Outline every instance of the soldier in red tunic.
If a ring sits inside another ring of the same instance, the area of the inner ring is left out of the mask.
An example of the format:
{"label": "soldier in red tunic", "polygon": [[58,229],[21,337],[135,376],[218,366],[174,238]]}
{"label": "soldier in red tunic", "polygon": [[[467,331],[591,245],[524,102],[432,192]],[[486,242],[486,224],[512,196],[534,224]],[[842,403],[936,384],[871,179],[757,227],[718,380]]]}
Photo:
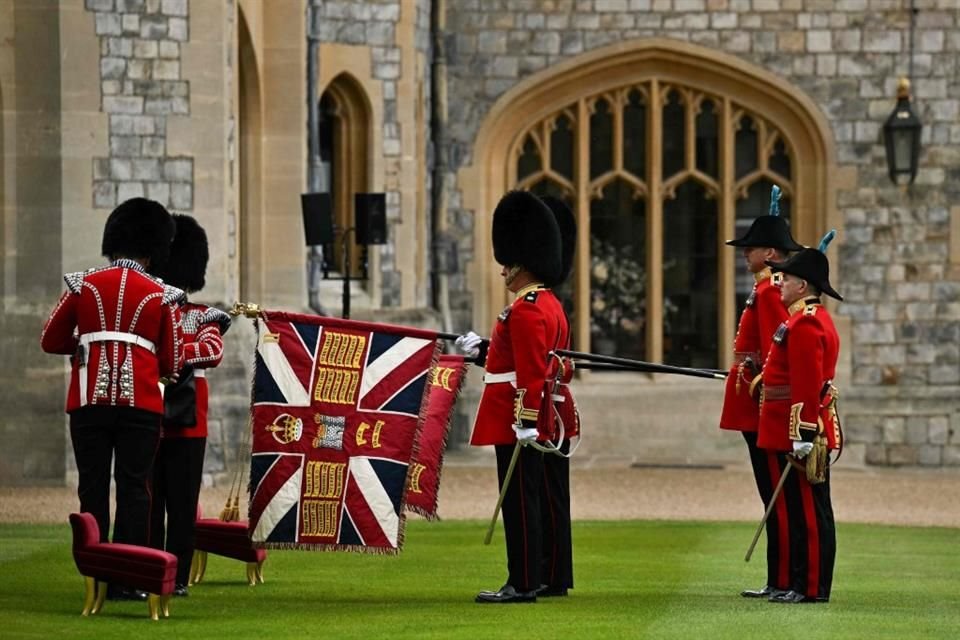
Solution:
{"label": "soldier in red tunic", "polygon": [[[728,241],[727,245],[741,248],[747,269],[754,277],[755,283],[741,316],[734,342],[734,361],[727,378],[720,424],[721,429],[740,431],[746,443],[758,492],[764,509],[772,497],[773,491],[782,471],[776,456],[757,447],[757,433],[759,418],[759,403],[749,394],[750,384],[758,373],[769,351],[774,332],[787,317],[787,311],[780,298],[780,290],[772,282],[772,273],[765,260],[783,260],[789,252],[804,249],[792,239],[787,221],[779,215],[779,188],[775,186],[771,198],[769,215],[758,217],[743,237]],[[785,505],[781,498],[766,523],[767,547],[767,582],[762,588],[741,591],[744,597],[766,597],[789,589],[789,546]]]}
{"label": "soldier in red tunic", "polygon": [[[501,489],[516,443],[548,442],[557,437],[552,396],[562,396],[552,383],[561,363],[549,355],[552,350],[565,347],[569,341],[569,327],[562,306],[547,285],[563,277],[561,234],[552,210],[532,193],[516,191],[503,196],[493,216],[493,242],[495,259],[501,264],[505,285],[517,298],[499,314],[486,357],[485,386],[476,417],[471,445],[494,445]],[[543,573],[543,559],[555,550],[544,551],[544,542],[555,548],[556,562],[569,563],[570,549],[562,549],[562,536],[544,535],[544,522],[550,509],[541,502],[545,489],[569,483],[559,476],[564,471],[544,459],[558,457],[531,446],[522,446],[503,501],[503,521],[507,549],[508,579],[500,590],[480,592],[475,601],[483,603],[535,602],[542,585],[548,587],[542,595],[564,595],[572,585],[572,568],[559,566],[550,576]],[[558,581],[547,586],[544,578]]]}
{"label": "soldier in red tunic", "polygon": [[[180,367],[179,312],[175,304],[184,293],[148,275],[146,269],[166,262],[174,232],[174,221],[163,205],[140,197],[124,202],[109,215],[102,238],[102,254],[111,261],[108,266],[65,275],[66,289],[42,330],[41,347],[48,353],[71,355],[72,371],[66,405],[78,471],[78,491],[81,510],[95,515],[103,542],[109,538],[111,461],[115,455],[116,515],[112,541],[147,546],[150,528],[150,478],[163,408],[158,378],[174,374]],[[122,597],[128,593],[112,589],[111,597]]]}
{"label": "soldier in red tunic", "polygon": [[[542,540],[541,585],[537,593],[538,597],[563,597],[573,588],[572,531],[570,504],[569,465],[572,438],[579,438],[580,430],[579,414],[569,386],[573,376],[573,363],[567,357],[561,361],[551,360],[550,379],[556,376],[558,365],[561,370],[558,382],[551,391],[553,409],[559,421],[551,419],[549,415],[541,417],[547,433],[551,435],[551,444],[558,447],[558,452],[544,455],[544,475],[541,490],[541,522]],[[553,211],[561,236],[561,272],[556,281],[544,281],[547,288],[556,289],[567,280],[572,269],[576,244],[577,228],[574,214],[565,202],[550,196],[545,196],[541,199]],[[572,338],[568,328],[565,349],[570,349]]]}
{"label": "soldier in red tunic", "polygon": [[[761,408],[757,445],[798,466],[800,470],[789,474],[783,490],[788,514],[790,541],[790,589],[784,593],[770,596],[770,601],[784,603],[827,602],[830,596],[836,549],[835,528],[827,463],[829,451],[840,448],[842,438],[836,410],[837,389],[833,384],[839,352],[839,338],[831,317],[821,303],[821,293],[842,300],[829,283],[829,264],[823,252],[834,234],[831,230],[817,249],[808,248],[781,262],[767,262],[774,272],[782,273],[781,295],[790,315],[777,329],[759,381]],[[806,465],[802,466],[795,460],[806,458]]]}
{"label": "soldier in red tunic", "polygon": [[[183,351],[182,368],[177,382],[166,385],[164,395],[165,414],[162,425],[162,435],[154,465],[152,530],[151,545],[177,555],[178,564],[174,595],[185,596],[193,553],[193,539],[207,437],[208,391],[206,371],[220,364],[223,354],[222,336],[230,326],[230,317],[223,311],[206,305],[189,302],[184,298],[180,306],[183,335]],[[176,232],[166,267],[157,273],[165,283],[178,287],[190,294],[203,290],[209,254],[206,233],[193,217],[175,214]]]}

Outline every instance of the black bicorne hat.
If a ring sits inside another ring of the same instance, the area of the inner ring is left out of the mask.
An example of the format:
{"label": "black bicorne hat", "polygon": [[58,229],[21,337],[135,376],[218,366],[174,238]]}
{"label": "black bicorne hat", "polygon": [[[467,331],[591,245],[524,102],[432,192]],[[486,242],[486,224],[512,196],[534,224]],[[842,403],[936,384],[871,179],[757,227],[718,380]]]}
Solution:
{"label": "black bicorne hat", "polygon": [[790,252],[802,250],[804,247],[796,242],[791,235],[788,223],[780,214],[779,201],[781,192],[778,186],[774,185],[771,191],[771,198],[769,210],[769,215],[761,216],[755,219],[748,231],[744,236],[726,242],[727,245],[737,247],[768,247]]}
{"label": "black bicorne hat", "polygon": [[577,226],[574,214],[568,205],[561,199],[548,195],[540,198],[552,211],[558,225],[561,237],[561,272],[557,282],[544,282],[547,286],[552,288],[564,283],[568,278],[572,269],[577,237]]}
{"label": "black bicorne hat", "polygon": [[498,203],[493,215],[492,234],[494,257],[499,264],[509,267],[520,265],[544,282],[557,282],[561,274],[562,244],[560,231],[555,218],[549,207],[535,195],[526,191],[511,191],[504,195]]}
{"label": "black bicorne hat", "polygon": [[196,292],[202,290],[205,284],[205,273],[209,257],[208,241],[205,231],[193,217],[186,215],[174,214],[176,229],[167,265],[156,273],[164,282],[189,292]]}
{"label": "black bicorne hat", "polygon": [[144,198],[132,198],[117,206],[108,217],[104,229],[101,248],[102,255],[108,258],[122,256],[137,259],[149,258],[151,269],[155,271],[163,267],[169,257],[170,247],[175,231],[174,219],[164,206],[157,202]]}
{"label": "black bicorne hat", "polygon": [[827,246],[836,234],[836,230],[830,230],[821,241],[818,248],[805,248],[781,262],[766,261],[767,265],[775,272],[780,272],[796,276],[814,285],[819,291],[836,299],[842,301],[842,297],[831,285],[829,281],[829,263],[825,253]]}

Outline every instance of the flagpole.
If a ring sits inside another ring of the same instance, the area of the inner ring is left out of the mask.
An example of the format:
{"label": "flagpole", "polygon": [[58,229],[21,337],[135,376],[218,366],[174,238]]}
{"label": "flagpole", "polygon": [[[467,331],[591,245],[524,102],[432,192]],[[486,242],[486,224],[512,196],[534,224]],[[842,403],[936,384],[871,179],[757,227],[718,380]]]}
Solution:
{"label": "flagpole", "polygon": [[552,352],[559,356],[573,358],[575,362],[579,359],[600,363],[611,364],[646,372],[661,373],[668,373],[715,379],[726,379],[726,372],[718,369],[700,369],[668,365],[648,362],[626,358],[602,355],[561,349],[557,349]]}

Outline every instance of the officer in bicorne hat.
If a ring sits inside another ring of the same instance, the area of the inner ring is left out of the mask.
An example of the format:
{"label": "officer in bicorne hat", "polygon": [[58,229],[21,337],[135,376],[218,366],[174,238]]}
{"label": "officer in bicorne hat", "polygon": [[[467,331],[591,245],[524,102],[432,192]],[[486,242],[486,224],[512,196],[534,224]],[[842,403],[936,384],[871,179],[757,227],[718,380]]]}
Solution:
{"label": "officer in bicorne hat", "polygon": [[[177,303],[184,292],[149,275],[147,269],[162,268],[168,257],[175,226],[172,217],[160,203],[136,197],[117,206],[106,220],[102,241],[102,254],[111,261],[107,266],[64,275],[67,289],[44,326],[40,344],[47,353],[71,355],[72,370],[65,410],[70,414],[70,432],[78,469],[78,491],[81,511],[93,513],[98,525],[101,541],[107,541],[110,528],[110,483],[112,466],[116,485],[116,511],[112,542],[146,546],[149,541],[150,501],[149,485],[163,408],[158,378],[175,374],[180,369],[180,315]],[[107,597],[144,599],[146,594],[112,585]]]}
{"label": "officer in bicorne hat", "polygon": [[[485,383],[470,444],[495,446],[499,483],[502,490],[510,460],[518,443],[548,443],[557,436],[552,407],[555,390],[550,386],[561,364],[548,353],[569,344],[569,327],[563,308],[548,286],[558,283],[564,274],[562,239],[555,215],[546,204],[529,191],[508,192],[498,203],[493,216],[493,249],[507,288],[517,297],[499,315],[491,337],[486,360]],[[541,500],[546,489],[563,485],[562,470],[536,446],[521,446],[518,460],[508,482],[502,507],[508,566],[507,582],[497,591],[483,591],[475,597],[479,603],[535,602],[542,587],[546,587],[541,595],[565,595],[572,582],[572,570],[569,565],[569,533],[561,534],[565,541],[543,531],[551,510],[559,504]],[[563,565],[544,573],[545,543],[555,548],[549,551]]]}
{"label": "officer in bicorne hat", "polygon": [[[836,232],[831,230],[821,241],[817,249],[806,248],[785,260],[767,262],[774,272],[783,274],[780,287],[782,300],[789,316],[777,329],[759,381],[761,404],[757,446],[776,454],[780,459],[802,468],[788,475],[783,491],[789,524],[789,591],[771,596],[770,601],[783,603],[826,602],[830,597],[836,549],[835,527],[830,495],[828,452],[841,447],[842,437],[836,406],[838,391],[833,383],[839,354],[839,337],[831,317],[821,302],[822,294],[842,300],[829,281],[829,263],[824,251]],[[805,466],[795,462],[805,458]]]}
{"label": "officer in bicorne hat", "polygon": [[[764,507],[769,503],[781,472],[775,455],[762,450],[757,445],[757,432],[759,420],[759,403],[749,394],[750,384],[758,374],[769,351],[774,332],[787,317],[787,312],[780,298],[780,291],[773,283],[772,272],[766,261],[783,259],[791,252],[803,249],[792,237],[786,220],[781,216],[779,207],[780,189],[774,185],[771,195],[769,214],[756,218],[744,236],[727,242],[731,246],[741,248],[747,270],[754,276],[755,283],[740,317],[734,344],[734,360],[727,378],[720,424],[721,429],[740,431],[746,443],[758,492]],[[767,582],[762,588],[741,591],[743,597],[765,597],[787,590],[789,586],[788,558],[789,554],[784,506],[780,499],[777,509],[772,512],[766,523],[767,545]]]}
{"label": "officer in bicorne hat", "polygon": [[[193,551],[193,540],[207,435],[208,391],[206,371],[220,364],[223,354],[222,336],[230,326],[230,316],[219,309],[189,301],[184,297],[180,305],[183,333],[183,361],[178,381],[165,386],[162,435],[154,466],[152,531],[151,545],[177,555],[178,561],[174,595],[186,596]],[[189,294],[199,292],[205,286],[205,273],[209,257],[208,241],[205,231],[193,217],[175,214],[176,230],[168,263],[156,273],[166,283],[180,288]]]}

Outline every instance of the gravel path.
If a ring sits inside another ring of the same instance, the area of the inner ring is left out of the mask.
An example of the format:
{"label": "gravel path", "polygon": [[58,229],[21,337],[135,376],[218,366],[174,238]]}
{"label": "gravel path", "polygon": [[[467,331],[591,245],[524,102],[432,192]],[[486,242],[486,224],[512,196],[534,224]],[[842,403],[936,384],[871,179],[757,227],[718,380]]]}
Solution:
{"label": "gravel path", "polygon": [[[588,460],[577,463],[571,473],[573,518],[583,520],[606,519],[665,519],[757,521],[763,513],[749,469],[737,467],[717,468],[637,468],[624,464],[600,464]],[[832,475],[832,495],[837,521],[909,525],[960,527],[960,470],[876,469],[838,468]],[[487,457],[451,454],[442,475],[439,513],[443,519],[488,519],[497,498],[495,472]],[[78,506],[75,490],[71,488],[0,488],[0,522],[65,523],[68,514]],[[200,495],[205,514],[212,516],[220,513],[228,488],[205,488]]]}

